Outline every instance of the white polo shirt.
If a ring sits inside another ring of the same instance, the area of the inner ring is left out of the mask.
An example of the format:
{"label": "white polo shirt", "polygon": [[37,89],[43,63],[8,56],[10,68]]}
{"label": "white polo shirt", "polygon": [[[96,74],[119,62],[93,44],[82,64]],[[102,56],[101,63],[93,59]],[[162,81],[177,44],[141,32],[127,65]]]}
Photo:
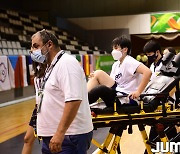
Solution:
{"label": "white polo shirt", "polygon": [[[65,104],[65,102],[75,100],[82,100],[79,109],[75,118],[68,129],[65,135],[73,135],[87,133],[93,130],[93,126],[92,121],[88,98],[86,78],[83,70],[78,61],[72,56],[65,53],[60,59],[54,67],[45,85],[44,91],[44,95],[42,103],[41,111],[37,115],[37,132],[38,136],[53,136],[56,131],[62,116]],[[55,56],[51,64],[55,63],[56,60],[61,51]]]}

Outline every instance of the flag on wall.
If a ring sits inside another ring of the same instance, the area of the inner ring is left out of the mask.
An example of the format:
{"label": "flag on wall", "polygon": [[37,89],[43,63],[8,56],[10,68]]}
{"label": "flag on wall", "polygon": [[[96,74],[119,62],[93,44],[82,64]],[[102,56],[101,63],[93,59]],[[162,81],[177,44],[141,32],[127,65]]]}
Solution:
{"label": "flag on wall", "polygon": [[27,82],[26,67],[26,61],[25,56],[16,56],[12,55],[14,56],[8,56],[9,62],[9,76],[11,83],[11,87],[14,88],[18,88],[27,86]]}
{"label": "flag on wall", "polygon": [[84,68],[86,76],[89,76],[90,74],[90,68],[89,59],[89,55],[84,55]]}
{"label": "flag on wall", "polygon": [[90,74],[90,70],[89,59],[89,55],[80,55],[81,60],[81,64],[82,66],[86,76],[88,76]]}
{"label": "flag on wall", "polygon": [[[11,88],[15,88],[15,73],[14,69],[15,69],[18,58],[18,56],[8,56],[8,62],[9,76]],[[16,79],[17,81],[17,76]]]}
{"label": "flag on wall", "polygon": [[94,55],[89,55],[89,61],[90,69],[90,73],[92,73],[95,69],[95,60]]}
{"label": "flag on wall", "polygon": [[26,58],[26,65],[27,73],[26,71],[27,75],[27,79],[28,85],[34,85],[34,73],[32,65],[32,60],[30,55],[27,55]]}
{"label": "flag on wall", "polygon": [[12,89],[11,88],[9,79],[8,68],[7,56],[0,56],[0,91],[8,90]]}
{"label": "flag on wall", "polygon": [[20,76],[22,77],[21,82],[21,86],[24,87],[28,86],[27,81],[27,76],[26,61],[26,57],[24,55],[20,55],[22,56],[19,56],[20,64],[19,62],[20,67],[19,65],[20,71]]}

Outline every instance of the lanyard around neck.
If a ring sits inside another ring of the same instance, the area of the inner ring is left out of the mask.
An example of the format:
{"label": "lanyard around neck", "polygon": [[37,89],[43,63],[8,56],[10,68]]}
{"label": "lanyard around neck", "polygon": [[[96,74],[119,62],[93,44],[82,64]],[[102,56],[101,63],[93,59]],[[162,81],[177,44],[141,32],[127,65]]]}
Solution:
{"label": "lanyard around neck", "polygon": [[40,87],[42,91],[43,90],[48,79],[51,74],[52,71],[55,66],[59,60],[65,52],[63,50],[57,58],[55,63],[51,66],[50,65],[51,68],[49,73],[47,77],[46,78],[47,70],[46,72],[43,79],[42,84]]}

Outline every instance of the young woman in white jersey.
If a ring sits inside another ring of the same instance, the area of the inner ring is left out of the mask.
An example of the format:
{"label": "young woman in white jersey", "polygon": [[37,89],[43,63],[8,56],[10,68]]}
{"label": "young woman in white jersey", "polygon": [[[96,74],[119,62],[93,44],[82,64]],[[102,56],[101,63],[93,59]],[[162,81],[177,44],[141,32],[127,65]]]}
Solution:
{"label": "young woman in white jersey", "polygon": [[[31,154],[32,152],[32,148],[34,143],[35,137],[36,139],[35,135],[36,127],[37,109],[37,105],[35,103],[35,107],[32,114],[29,124],[27,131],[24,138],[24,145],[22,150],[22,154]],[[46,67],[46,64],[42,64],[35,62],[33,62],[34,79],[35,90],[36,89],[38,89],[40,82],[42,79],[44,75]],[[36,93],[36,100],[37,98],[37,91]]]}
{"label": "young woman in white jersey", "polygon": [[151,72],[149,68],[147,67],[142,63],[130,56],[131,48],[131,43],[129,39],[125,36],[115,38],[112,42],[112,46],[113,50],[111,54],[112,54],[113,58],[118,61],[113,64],[110,76],[105,72],[101,70],[98,70],[91,74],[88,82],[89,102],[92,103],[96,101],[100,96],[105,103],[107,107],[112,107],[114,101],[117,94],[128,94],[130,98],[131,98],[129,102],[125,102],[121,100],[117,104],[117,105],[121,105],[125,103],[135,105],[138,103],[132,100],[131,99],[137,99],[145,88],[149,81],[151,76]]}

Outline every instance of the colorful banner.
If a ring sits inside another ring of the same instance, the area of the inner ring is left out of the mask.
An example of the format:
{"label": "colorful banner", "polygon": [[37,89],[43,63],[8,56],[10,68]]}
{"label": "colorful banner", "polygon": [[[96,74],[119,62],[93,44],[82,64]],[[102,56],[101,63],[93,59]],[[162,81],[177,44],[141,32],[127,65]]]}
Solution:
{"label": "colorful banner", "polygon": [[114,62],[113,58],[111,57],[113,56],[107,55],[109,56],[99,55],[100,56],[92,55],[76,55],[76,58],[80,63],[83,68],[86,75],[86,76],[91,75],[89,74],[95,70],[100,69],[104,71],[109,73],[111,71],[112,65]]}
{"label": "colorful banner", "polygon": [[151,33],[165,33],[176,32],[180,32],[180,13],[160,13],[158,14],[151,14]]}
{"label": "colorful banner", "polygon": [[96,69],[100,69],[108,73],[110,73],[112,68],[112,66],[114,62],[114,61],[113,57],[109,55],[109,56],[102,55],[102,56],[97,57],[96,68]]}

